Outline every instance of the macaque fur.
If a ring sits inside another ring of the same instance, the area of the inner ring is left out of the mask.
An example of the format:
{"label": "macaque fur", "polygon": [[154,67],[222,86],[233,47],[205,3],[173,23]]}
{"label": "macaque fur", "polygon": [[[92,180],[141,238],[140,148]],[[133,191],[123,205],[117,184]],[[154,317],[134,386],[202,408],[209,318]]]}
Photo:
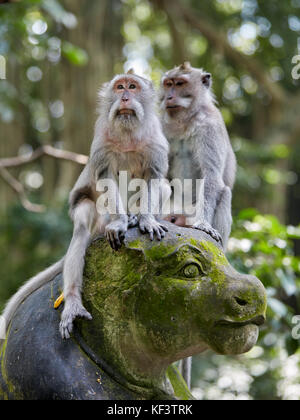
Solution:
{"label": "macaque fur", "polygon": [[[212,83],[212,75],[200,69],[195,69],[187,62],[166,73],[163,77],[161,83],[161,95],[162,127],[170,145],[169,178],[189,179],[195,180],[204,179],[204,203],[199,203],[203,210],[199,219],[191,227],[205,231],[216,240],[222,243],[224,250],[226,251],[232,225],[232,190],[234,185],[236,173],[236,160],[222,116],[215,104],[214,96],[211,89]],[[191,383],[192,357],[181,360],[180,371],[190,389]],[[188,219],[185,214],[175,215],[167,216],[166,220],[182,226],[189,226]],[[198,200],[195,195],[193,200]]]}
{"label": "macaque fur", "polygon": [[[59,262],[27,282],[9,301],[3,314],[8,326],[17,308],[32,292],[53,279],[55,275],[63,271],[64,287],[64,307],[59,328],[62,338],[69,339],[75,318],[80,317],[90,320],[91,316],[82,305],[81,293],[86,250],[92,239],[99,234],[104,234],[114,250],[120,249],[128,227],[138,224],[142,233],[149,233],[151,240],[155,237],[160,240],[164,237],[167,230],[158,220],[160,197],[170,197],[170,187],[164,182],[168,171],[168,143],[162,131],[160,122],[155,110],[156,104],[155,91],[151,82],[130,72],[117,76],[111,81],[103,85],[99,93],[99,116],[96,123],[95,132],[89,160],[70,194],[70,214],[74,225],[73,236],[66,256]],[[149,194],[146,198],[152,209],[157,209],[156,213],[147,212],[129,217],[118,188],[119,171],[126,171],[129,177],[142,179],[147,182]],[[100,214],[97,210],[97,202],[102,192],[97,191],[97,181],[108,178],[115,186],[115,196],[116,214]],[[157,190],[150,184],[153,179],[162,181]]]}
{"label": "macaque fur", "polygon": [[[204,179],[203,219],[196,222],[192,227],[205,231],[215,239],[221,243],[226,251],[229,236],[231,232],[232,220],[231,204],[232,200],[232,190],[234,185],[236,172],[236,160],[222,116],[215,104],[214,96],[211,89],[212,81],[211,75],[201,69],[192,68],[189,62],[169,71],[163,76],[161,83],[161,102],[163,131],[170,143],[169,178],[190,179]],[[168,220],[181,224],[185,223],[185,215],[175,216],[169,216]]]}

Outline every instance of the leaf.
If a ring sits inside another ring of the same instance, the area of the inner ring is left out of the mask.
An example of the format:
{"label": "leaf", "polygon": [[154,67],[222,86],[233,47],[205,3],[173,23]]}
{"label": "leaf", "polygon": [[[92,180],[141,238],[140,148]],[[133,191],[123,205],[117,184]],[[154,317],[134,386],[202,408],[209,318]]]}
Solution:
{"label": "leaf", "polygon": [[239,219],[246,220],[252,220],[257,214],[258,216],[258,211],[256,209],[252,208],[247,208],[249,209],[242,210],[239,214]]}
{"label": "leaf", "polygon": [[43,0],[42,4],[42,8],[47,11],[54,20],[59,23],[63,23],[64,19],[67,14],[67,13],[60,3],[56,0]]}
{"label": "leaf", "polygon": [[76,66],[84,66],[87,64],[88,60],[88,55],[86,51],[68,42],[63,42],[62,47],[62,55],[71,63]]}
{"label": "leaf", "polygon": [[288,336],[285,341],[286,349],[288,353],[289,356],[291,356],[295,354],[298,351],[299,347],[299,341],[292,338],[292,336]]}
{"label": "leaf", "polygon": [[297,291],[297,287],[295,283],[295,280],[292,274],[287,274],[281,269],[277,269],[276,272],[277,276],[280,278],[281,284],[287,296],[291,296],[295,294]]}
{"label": "leaf", "polygon": [[281,302],[278,300],[274,298],[269,298],[268,300],[268,304],[270,308],[277,316],[282,317],[282,318],[287,316],[288,312],[288,310],[286,306]]}

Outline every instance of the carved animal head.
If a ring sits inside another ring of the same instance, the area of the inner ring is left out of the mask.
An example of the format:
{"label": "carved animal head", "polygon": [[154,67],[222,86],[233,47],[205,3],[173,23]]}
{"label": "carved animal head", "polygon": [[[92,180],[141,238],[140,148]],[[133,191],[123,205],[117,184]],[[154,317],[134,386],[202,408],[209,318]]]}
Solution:
{"label": "carved animal head", "polygon": [[[168,224],[169,232],[162,243],[152,242],[145,237],[141,237],[137,229],[132,229],[127,233],[126,248],[115,254],[102,239],[92,246],[87,261],[83,294],[86,307],[93,317],[93,322],[83,322],[81,329],[82,335],[95,352],[103,354],[109,363],[118,364],[117,368],[125,373],[131,365],[143,375],[157,370],[158,374],[171,363],[182,358],[197,354],[209,348],[221,354],[240,354],[248,351],[256,344],[260,325],[264,323],[266,308],[266,294],[262,283],[255,277],[238,273],[229,263],[220,247],[205,233]],[[126,359],[126,368],[122,365]]]}
{"label": "carved animal head", "polygon": [[161,83],[161,106],[163,111],[167,112],[169,116],[174,117],[178,116],[180,114],[191,113],[191,109],[196,108],[201,104],[207,104],[213,101],[213,95],[211,90],[212,82],[212,78],[211,74],[206,72],[202,69],[193,68],[189,62],[187,62],[169,71],[163,76]]}

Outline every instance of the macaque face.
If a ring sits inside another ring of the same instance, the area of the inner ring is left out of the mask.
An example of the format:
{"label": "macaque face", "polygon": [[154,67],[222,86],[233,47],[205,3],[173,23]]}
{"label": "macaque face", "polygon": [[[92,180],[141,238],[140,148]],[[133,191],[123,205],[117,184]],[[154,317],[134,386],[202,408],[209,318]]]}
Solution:
{"label": "macaque face", "polygon": [[170,115],[172,115],[177,112],[184,109],[188,109],[191,105],[193,101],[193,96],[192,87],[189,79],[185,75],[180,77],[170,78],[166,78],[163,83],[164,95],[164,104],[165,108]]}
{"label": "macaque face", "polygon": [[211,93],[210,89],[211,85],[211,74],[208,73],[201,69],[192,68],[189,63],[185,63],[185,64],[166,73],[162,80],[161,90],[162,94],[161,97],[162,109],[168,113],[170,117],[175,117],[179,115],[189,115],[190,110],[195,107],[197,108],[198,104],[202,102],[207,102],[207,99],[211,98]]}
{"label": "macaque face", "polygon": [[113,105],[111,110],[112,114],[112,119],[128,127],[132,124],[136,124],[138,122],[142,122],[144,117],[143,96],[143,87],[136,78],[132,77],[121,77],[114,82],[113,89]]}
{"label": "macaque face", "polygon": [[135,115],[136,113],[134,107],[134,102],[141,90],[141,87],[137,81],[133,79],[127,79],[123,78],[116,81],[113,88],[115,95],[117,95],[119,99],[120,103],[119,109],[117,115]]}

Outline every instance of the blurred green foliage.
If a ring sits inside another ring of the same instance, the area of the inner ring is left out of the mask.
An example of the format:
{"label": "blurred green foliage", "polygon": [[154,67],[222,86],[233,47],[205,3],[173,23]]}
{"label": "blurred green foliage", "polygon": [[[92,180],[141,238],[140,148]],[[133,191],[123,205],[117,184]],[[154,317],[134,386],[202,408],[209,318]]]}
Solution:
{"label": "blurred green foliage", "polygon": [[50,210],[44,214],[36,214],[28,212],[19,205],[10,209],[9,216],[1,219],[0,230],[0,312],[3,307],[4,302],[10,297],[23,282],[60,259],[66,251],[71,238],[72,229],[72,225],[69,219],[66,206],[60,210]]}
{"label": "blurred green foliage", "polygon": [[[109,0],[82,2],[78,0],[24,0],[14,4],[0,5],[0,54],[7,58],[9,79],[0,81],[0,131],[20,124],[24,140],[20,145],[15,138],[0,137],[0,148],[8,156],[10,142],[13,150],[25,153],[47,142],[58,147],[64,146],[65,110],[75,104],[61,101],[57,81],[66,70],[65,63],[74,68],[83,75],[96,54],[88,49],[94,27],[87,33],[79,33],[80,47],[67,36],[82,29],[83,14],[68,11],[72,3],[84,12],[95,13],[105,4],[122,14],[123,55],[115,65],[116,70],[133,67],[136,71],[152,78],[158,87],[162,72],[187,59],[196,67],[203,67],[213,73],[215,94],[232,139],[239,165],[233,208],[235,219],[228,257],[237,270],[258,276],[267,288],[269,298],[268,323],[263,327],[258,346],[247,355],[232,358],[209,354],[194,358],[193,383],[195,396],[202,399],[300,399],[300,342],[292,338],[293,316],[300,313],[300,260],[294,249],[300,240],[299,229],[288,224],[299,224],[300,186],[300,157],[299,136],[294,134],[294,125],[298,124],[298,82],[291,78],[292,57],[300,52],[300,0],[213,0],[202,2],[195,0]],[[48,194],[48,211],[44,214],[31,214],[11,200],[2,211],[0,221],[0,308],[24,281],[60,258],[65,253],[71,237],[72,226],[67,214],[66,194],[61,185]],[[38,162],[17,174],[32,199],[42,201],[51,176],[42,172],[43,166]],[[195,17],[203,18],[213,31],[243,58],[234,61],[197,28],[184,19],[178,5],[185,7]],[[273,86],[280,87],[287,99],[281,104],[274,104],[268,88],[255,77],[252,67],[258,65]],[[82,96],[99,86],[77,85]],[[101,21],[107,40],[111,38],[109,21]],[[277,216],[264,216],[260,213],[273,213]],[[67,75],[65,84],[74,81]],[[84,137],[84,145],[90,141]],[[2,189],[6,188],[0,179]]]}
{"label": "blurred green foliage", "polygon": [[238,271],[254,275],[261,279],[267,290],[268,296],[267,324],[261,329],[260,339],[256,347],[246,355],[232,358],[209,354],[195,358],[193,368],[193,376],[194,392],[197,397],[203,399],[211,399],[274,400],[278,399],[291,400],[300,400],[300,387],[299,383],[300,373],[300,340],[292,338],[293,322],[294,315],[299,314],[300,302],[300,259],[295,257],[293,249],[293,239],[300,239],[300,228],[282,226],[274,216],[262,216],[255,210],[249,209],[241,212],[239,216],[235,221],[233,233],[229,246],[229,259]]}

